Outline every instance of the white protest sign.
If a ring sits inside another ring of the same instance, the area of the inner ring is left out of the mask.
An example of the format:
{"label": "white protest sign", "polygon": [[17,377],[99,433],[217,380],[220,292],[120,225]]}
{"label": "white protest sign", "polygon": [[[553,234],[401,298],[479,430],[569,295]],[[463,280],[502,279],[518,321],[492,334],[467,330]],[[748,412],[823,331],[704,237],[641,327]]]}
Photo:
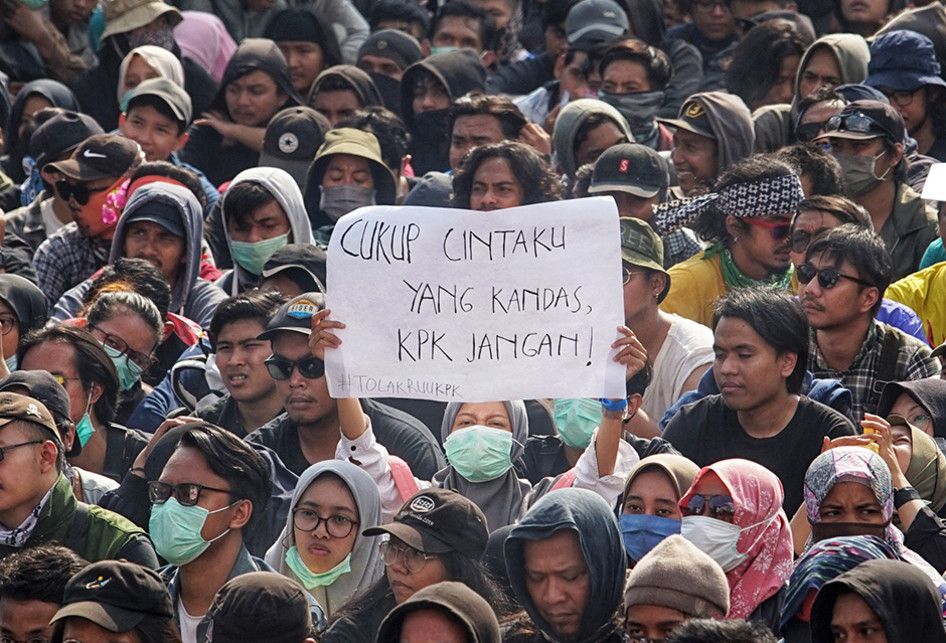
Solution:
{"label": "white protest sign", "polygon": [[328,388],[333,397],[402,397],[452,401],[479,401],[567,397],[625,397],[624,367],[613,361],[612,343],[618,338],[617,327],[623,324],[622,273],[618,214],[613,199],[601,197],[539,204],[484,213],[446,208],[376,206],[358,209],[337,221],[328,250],[328,304],[334,318],[348,325],[337,332],[343,345],[326,353]]}

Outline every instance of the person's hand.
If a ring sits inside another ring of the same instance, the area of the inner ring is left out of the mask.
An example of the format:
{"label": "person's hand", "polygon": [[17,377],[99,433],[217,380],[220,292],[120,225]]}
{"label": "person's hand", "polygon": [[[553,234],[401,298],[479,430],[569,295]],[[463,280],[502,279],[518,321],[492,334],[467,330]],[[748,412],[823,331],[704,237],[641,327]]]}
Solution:
{"label": "person's hand", "polygon": [[853,446],[868,447],[874,440],[873,436],[861,435],[854,436],[842,436],[837,438],[831,439],[826,436],[823,439],[821,454],[831,449],[839,447]]}
{"label": "person's hand", "polygon": [[[143,469],[157,442],[170,430],[182,425],[197,422],[203,421],[199,418],[188,416],[180,416],[178,417],[166,419],[157,429],[145,447],[134,460],[131,470],[136,476],[138,474],[137,470]],[[141,477],[145,477],[142,470]]]}
{"label": "person's hand", "polygon": [[231,145],[235,142],[232,135],[236,124],[223,117],[223,115],[217,112],[204,112],[201,117],[194,121],[194,125],[200,126],[204,125],[212,128],[218,132],[223,138],[223,143],[226,147]]}
{"label": "person's hand", "polygon": [[896,487],[896,482],[905,480],[905,476],[898,462],[896,452],[893,447],[893,441],[891,425],[885,418],[865,412],[864,419],[860,422],[865,432],[869,430],[873,431],[872,437],[879,448],[878,453],[890,469],[891,475]]}
{"label": "person's hand", "polygon": [[626,326],[621,326],[617,329],[620,336],[610,347],[617,350],[617,354],[612,358],[626,367],[626,381],[632,378],[644,368],[648,360],[647,352],[634,333]]}
{"label": "person's hand", "polygon": [[3,14],[8,25],[19,33],[23,38],[36,44],[45,43],[50,39],[41,9],[31,9],[18,1],[10,5],[11,10]]}
{"label": "person's hand", "polygon": [[333,320],[329,318],[331,311],[328,309],[324,309],[314,314],[311,320],[311,333],[309,337],[309,350],[312,355],[324,361],[325,357],[325,350],[337,348],[342,342],[340,338],[334,333],[332,329],[343,329],[347,326],[341,322]]}
{"label": "person's hand", "polygon": [[521,130],[519,136],[519,142],[532,147],[543,156],[550,156],[552,151],[551,137],[543,128],[536,124],[529,122]]}

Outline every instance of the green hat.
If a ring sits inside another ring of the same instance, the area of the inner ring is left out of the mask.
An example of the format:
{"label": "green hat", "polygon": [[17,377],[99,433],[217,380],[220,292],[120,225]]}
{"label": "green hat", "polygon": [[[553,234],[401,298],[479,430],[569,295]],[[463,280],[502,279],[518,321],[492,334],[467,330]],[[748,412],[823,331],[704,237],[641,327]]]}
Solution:
{"label": "green hat", "polygon": [[337,128],[326,132],[324,141],[318,150],[309,170],[307,184],[307,191],[320,186],[329,162],[329,157],[338,154],[347,154],[368,160],[374,181],[374,188],[377,194],[376,203],[392,205],[396,202],[396,188],[394,176],[382,159],[380,146],[377,139],[372,133],[352,128]]}
{"label": "green hat", "polygon": [[658,296],[657,300],[658,304],[663,300],[670,288],[670,276],[663,266],[664,253],[662,240],[649,224],[642,220],[630,217],[620,217],[622,260],[627,263],[663,273],[666,277],[665,287]]}

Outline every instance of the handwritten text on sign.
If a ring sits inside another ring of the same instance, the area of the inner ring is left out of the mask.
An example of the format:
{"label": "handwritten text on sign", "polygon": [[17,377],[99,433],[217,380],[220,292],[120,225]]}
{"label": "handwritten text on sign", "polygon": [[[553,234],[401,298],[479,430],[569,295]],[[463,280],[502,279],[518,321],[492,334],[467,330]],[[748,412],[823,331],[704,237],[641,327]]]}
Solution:
{"label": "handwritten text on sign", "polygon": [[623,320],[619,223],[614,201],[603,197],[526,206],[487,213],[452,209],[381,206],[360,209],[342,218],[334,228],[328,253],[328,305],[333,317],[348,324],[339,334],[343,346],[327,353],[328,387],[334,397],[407,397],[454,401],[478,401],[556,397],[624,397],[624,368],[613,361],[610,347]]}

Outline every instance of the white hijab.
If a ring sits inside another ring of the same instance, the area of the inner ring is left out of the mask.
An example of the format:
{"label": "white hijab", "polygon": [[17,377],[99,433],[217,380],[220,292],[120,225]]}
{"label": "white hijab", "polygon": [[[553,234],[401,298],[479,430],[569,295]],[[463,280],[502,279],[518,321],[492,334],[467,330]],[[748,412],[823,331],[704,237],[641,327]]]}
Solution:
{"label": "white hijab", "polygon": [[131,50],[121,62],[118,79],[117,96],[120,105],[124,99],[126,91],[124,90],[126,74],[131,61],[136,56],[140,56],[153,70],[157,72],[159,77],[165,78],[183,88],[185,81],[184,71],[181,61],[171,52],[163,48],[152,45],[144,45]]}

